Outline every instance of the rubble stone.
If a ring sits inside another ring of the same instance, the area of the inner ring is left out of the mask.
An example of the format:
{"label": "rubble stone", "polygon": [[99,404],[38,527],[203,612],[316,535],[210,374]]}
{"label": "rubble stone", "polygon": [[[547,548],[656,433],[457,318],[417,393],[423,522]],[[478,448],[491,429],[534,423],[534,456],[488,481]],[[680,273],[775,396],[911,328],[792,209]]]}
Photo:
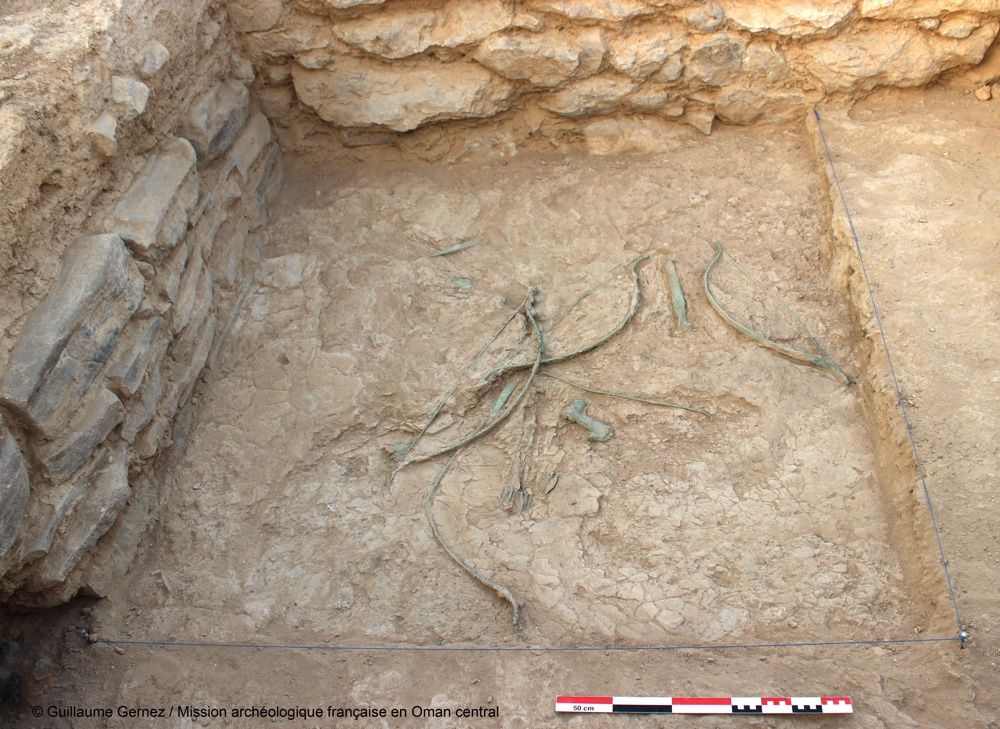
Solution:
{"label": "rubble stone", "polygon": [[375,55],[391,59],[397,59],[415,55],[433,47],[453,48],[482,41],[494,33],[510,27],[513,19],[513,14],[509,4],[500,0],[452,0],[439,8],[413,8],[404,3],[377,13],[335,23],[334,31],[341,40]]}
{"label": "rubble stone", "polygon": [[116,138],[117,122],[113,115],[103,111],[86,129],[86,134],[92,145],[100,154],[106,157],[111,157],[117,154],[118,147]]}
{"label": "rubble stone", "polygon": [[144,113],[149,98],[149,88],[142,82],[129,77],[113,76],[110,97],[111,101],[119,111],[119,117],[124,120],[131,120]]}
{"label": "rubble stone", "polygon": [[580,50],[573,41],[559,34],[542,35],[530,33],[496,34],[481,44],[475,53],[474,58],[503,77],[513,80],[524,79],[539,87],[554,87],[569,78],[577,71],[580,61]]}
{"label": "rubble stone", "polygon": [[196,152],[199,161],[207,161],[213,159],[230,147],[249,116],[250,110],[250,100],[248,88],[236,79],[230,79],[217,84],[194,104],[180,125],[178,134],[190,141]]}
{"label": "rubble stone", "polygon": [[136,62],[136,71],[143,78],[150,78],[160,71],[169,59],[170,54],[168,50],[163,44],[153,40],[139,55]]}
{"label": "rubble stone", "polygon": [[542,101],[543,107],[560,115],[568,117],[580,117],[600,113],[605,113],[619,107],[622,100],[637,88],[637,82],[626,77],[599,76],[573,83]]}
{"label": "rubble stone", "polygon": [[361,58],[344,58],[329,69],[309,70],[298,67],[293,68],[293,80],[299,99],[312,108],[325,120],[345,127],[379,125],[398,131],[410,131],[430,121],[491,116],[508,106],[512,91],[510,82],[499,78],[478,64],[465,62],[443,63],[424,61],[406,66],[384,64]]}

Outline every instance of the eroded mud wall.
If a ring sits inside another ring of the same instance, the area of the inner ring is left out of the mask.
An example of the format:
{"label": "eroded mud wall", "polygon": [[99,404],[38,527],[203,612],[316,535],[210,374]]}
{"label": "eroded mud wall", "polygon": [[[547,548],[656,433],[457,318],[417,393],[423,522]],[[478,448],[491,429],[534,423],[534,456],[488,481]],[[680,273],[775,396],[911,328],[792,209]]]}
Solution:
{"label": "eroded mud wall", "polygon": [[0,350],[0,598],[13,604],[44,605],[62,602],[78,593],[102,595],[128,567],[158,503],[157,466],[181,434],[185,409],[198,379],[224,337],[262,241],[267,205],[282,183],[281,156],[268,122],[251,97],[252,68],[237,55],[222,4],[202,0],[180,3],[153,0],[13,4],[0,29],[0,65],[4,69],[0,103],[0,265],[2,346]]}

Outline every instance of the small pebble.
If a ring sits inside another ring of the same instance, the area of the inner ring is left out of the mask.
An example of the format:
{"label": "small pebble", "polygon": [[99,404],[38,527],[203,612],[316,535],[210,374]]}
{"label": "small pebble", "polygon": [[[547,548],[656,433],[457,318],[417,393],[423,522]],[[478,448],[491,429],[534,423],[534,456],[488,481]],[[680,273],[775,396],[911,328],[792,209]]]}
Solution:
{"label": "small pebble", "polygon": [[87,128],[85,132],[94,149],[106,157],[115,156],[118,148],[116,138],[117,120],[105,111],[93,121]]}
{"label": "small pebble", "polygon": [[992,97],[992,91],[990,86],[986,85],[978,88],[974,92],[977,99],[981,101],[989,101]]}
{"label": "small pebble", "polygon": [[134,78],[122,76],[112,76],[111,85],[110,99],[118,108],[121,119],[130,120],[142,114],[146,108],[150,92],[148,87],[142,82]]}
{"label": "small pebble", "polygon": [[169,51],[164,45],[156,41],[152,41],[149,45],[144,48],[136,59],[136,69],[139,75],[143,78],[148,78],[154,75],[162,68],[169,58]]}

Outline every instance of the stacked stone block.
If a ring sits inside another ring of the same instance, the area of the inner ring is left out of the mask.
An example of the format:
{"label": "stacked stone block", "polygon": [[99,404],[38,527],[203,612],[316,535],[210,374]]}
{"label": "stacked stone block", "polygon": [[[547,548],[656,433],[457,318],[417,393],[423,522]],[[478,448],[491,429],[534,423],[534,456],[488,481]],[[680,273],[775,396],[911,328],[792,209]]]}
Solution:
{"label": "stacked stone block", "polygon": [[245,84],[228,78],[195,101],[175,133],[150,153],[120,198],[66,251],[58,280],[27,320],[0,381],[0,596],[27,605],[55,604],[80,593],[101,594],[131,560],[149,509],[149,495],[136,496],[130,474],[147,473],[172,445],[175,427],[214,348],[218,348],[258,253],[248,243],[266,222],[267,206],[283,184],[280,152],[265,116],[254,109]]}
{"label": "stacked stone block", "polygon": [[992,0],[829,0],[442,0],[230,0],[229,16],[260,73],[260,95],[270,116],[291,126],[296,114],[295,100],[327,122],[346,129],[365,128],[401,133],[446,120],[488,118],[514,109],[538,107],[557,117],[577,118],[616,113],[656,115],[680,120],[708,133],[715,118],[729,123],[782,122],[803,114],[812,103],[832,95],[856,96],[881,86],[921,86],[952,68],[979,63],[1000,31],[1000,6]]}

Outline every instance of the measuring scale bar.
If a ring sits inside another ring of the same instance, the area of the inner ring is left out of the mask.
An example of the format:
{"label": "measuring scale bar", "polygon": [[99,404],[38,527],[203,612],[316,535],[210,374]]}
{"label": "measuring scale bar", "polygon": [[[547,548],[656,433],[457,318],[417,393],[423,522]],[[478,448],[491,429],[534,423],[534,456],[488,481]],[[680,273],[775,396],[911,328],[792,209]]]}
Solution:
{"label": "measuring scale bar", "polygon": [[555,711],[577,713],[683,714],[853,714],[853,704],[848,696],[785,697],[650,697],[585,696],[557,696]]}

